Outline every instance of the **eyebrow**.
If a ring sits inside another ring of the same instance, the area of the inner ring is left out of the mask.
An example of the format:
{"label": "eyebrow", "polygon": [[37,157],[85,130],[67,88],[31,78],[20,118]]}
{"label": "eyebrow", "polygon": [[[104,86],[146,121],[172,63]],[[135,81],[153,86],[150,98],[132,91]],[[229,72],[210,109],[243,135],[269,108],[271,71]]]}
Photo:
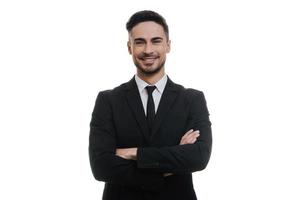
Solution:
{"label": "eyebrow", "polygon": [[155,37],[150,40],[163,40],[163,38],[161,37]]}
{"label": "eyebrow", "polygon": [[134,41],[145,41],[145,39],[143,38],[138,38],[134,39]]}
{"label": "eyebrow", "polygon": [[[161,37],[155,37],[150,39],[152,40],[150,41],[157,40],[163,40],[163,38]],[[134,41],[145,41],[145,39],[143,38],[135,38]]]}

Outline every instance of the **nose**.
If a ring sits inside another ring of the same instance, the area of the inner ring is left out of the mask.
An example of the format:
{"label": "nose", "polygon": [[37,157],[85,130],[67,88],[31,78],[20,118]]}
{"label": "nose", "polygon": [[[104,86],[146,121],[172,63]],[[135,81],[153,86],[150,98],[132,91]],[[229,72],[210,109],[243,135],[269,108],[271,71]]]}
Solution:
{"label": "nose", "polygon": [[151,43],[149,43],[145,45],[144,49],[144,53],[150,54],[153,53],[153,47]]}

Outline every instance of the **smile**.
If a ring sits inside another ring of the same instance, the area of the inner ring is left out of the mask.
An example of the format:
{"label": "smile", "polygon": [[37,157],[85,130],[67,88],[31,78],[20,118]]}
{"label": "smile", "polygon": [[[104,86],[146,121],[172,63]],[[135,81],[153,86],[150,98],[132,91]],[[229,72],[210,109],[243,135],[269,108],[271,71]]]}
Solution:
{"label": "smile", "polygon": [[144,64],[146,65],[150,65],[154,64],[154,63],[157,58],[158,57],[150,57],[152,58],[149,57],[147,58],[143,58],[141,59]]}
{"label": "smile", "polygon": [[140,59],[146,61],[149,60],[154,60],[158,58],[159,57],[145,57],[143,58]]}

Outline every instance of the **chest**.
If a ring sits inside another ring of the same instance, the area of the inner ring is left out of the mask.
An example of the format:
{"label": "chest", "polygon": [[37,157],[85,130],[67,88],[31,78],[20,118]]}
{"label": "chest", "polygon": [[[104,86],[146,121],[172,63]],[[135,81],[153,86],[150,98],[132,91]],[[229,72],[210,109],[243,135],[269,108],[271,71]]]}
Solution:
{"label": "chest", "polygon": [[116,136],[117,147],[122,148],[130,147],[147,146],[154,146],[158,147],[165,146],[170,146],[179,144],[181,138],[184,134],[188,121],[188,106],[183,100],[181,102],[180,99],[173,103],[170,109],[165,113],[160,112],[156,112],[156,117],[161,119],[155,122],[156,129],[150,141],[146,134],[150,134],[145,131],[148,127],[146,127],[146,117],[142,105],[136,105],[141,107],[136,109],[140,112],[133,111],[131,107],[124,101],[115,106],[115,111],[113,115],[114,121],[113,119]]}

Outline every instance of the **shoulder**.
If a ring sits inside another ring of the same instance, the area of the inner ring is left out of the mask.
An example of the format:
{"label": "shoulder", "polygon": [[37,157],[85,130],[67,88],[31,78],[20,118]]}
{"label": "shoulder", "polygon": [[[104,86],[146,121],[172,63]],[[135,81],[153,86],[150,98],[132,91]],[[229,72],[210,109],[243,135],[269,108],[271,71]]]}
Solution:
{"label": "shoulder", "polygon": [[176,86],[179,90],[181,94],[185,97],[190,99],[193,98],[191,99],[196,98],[202,96],[204,96],[203,92],[200,90],[199,90],[192,88],[187,88],[181,85],[177,84],[175,84]]}
{"label": "shoulder", "polygon": [[188,104],[192,105],[201,103],[202,104],[206,104],[205,102],[205,98],[203,92],[199,90],[192,88],[185,88],[183,92],[185,101],[189,103]]}
{"label": "shoulder", "polygon": [[125,91],[126,91],[129,86],[130,88],[130,82],[126,82],[119,85],[112,89],[108,89],[104,90],[98,92],[97,99],[102,99],[102,101],[110,101],[119,99],[125,95]]}
{"label": "shoulder", "polygon": [[192,88],[187,88],[182,85],[172,81],[168,76],[169,79],[169,84],[173,90],[173,88],[176,90],[181,91],[179,92],[183,94],[183,95],[191,97],[192,96],[203,95],[203,92],[199,90]]}
{"label": "shoulder", "polygon": [[108,89],[100,91],[98,94],[99,96],[99,94],[105,96],[109,96],[107,97],[118,94],[123,93],[126,89],[127,88],[132,84],[132,80],[127,82],[126,82],[119,85],[111,89]]}
{"label": "shoulder", "polygon": [[202,91],[192,88],[187,88],[182,85],[172,81],[168,76],[169,80],[169,86],[170,90],[173,90],[178,92],[180,99],[184,99],[185,102],[188,103],[188,104],[201,99],[204,99],[204,95]]}
{"label": "shoulder", "polygon": [[184,91],[187,96],[193,97],[198,96],[202,96],[203,94],[203,92],[199,90],[192,88],[185,88],[185,90]]}

